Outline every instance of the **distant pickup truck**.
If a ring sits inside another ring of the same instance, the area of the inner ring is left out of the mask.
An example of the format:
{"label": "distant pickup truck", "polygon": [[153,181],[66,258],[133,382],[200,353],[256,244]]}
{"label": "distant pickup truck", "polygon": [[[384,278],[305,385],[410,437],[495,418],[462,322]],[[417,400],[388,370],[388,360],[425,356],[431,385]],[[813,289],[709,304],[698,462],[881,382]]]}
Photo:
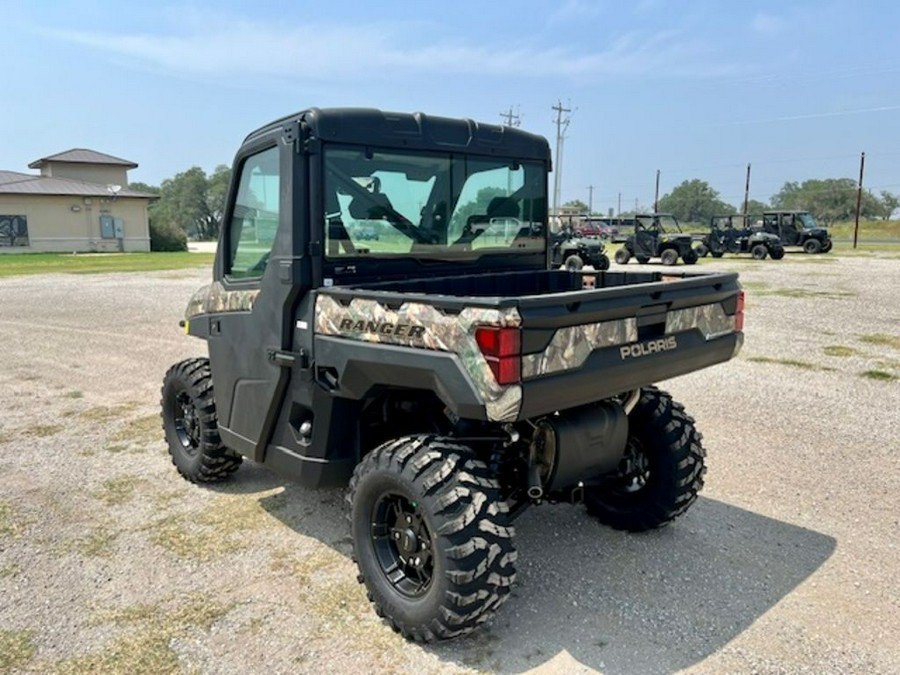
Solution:
{"label": "distant pickup truck", "polygon": [[[552,271],[546,185],[552,157],[546,139],[515,129],[455,119],[374,110],[313,108],[272,122],[249,135],[236,155],[211,284],[194,293],[182,322],[188,334],[206,341],[210,358],[191,358],[171,366],[162,385],[162,419],[172,461],[186,480],[211,483],[229,477],[245,456],[308,487],[345,485],[354,560],[377,613],[410,640],[427,641],[459,636],[478,628],[508,597],[515,578],[514,518],[527,507],[549,501],[583,502],[596,519],[629,532],[661,527],[689,509],[703,485],[705,452],[691,416],[653,383],[727,361],[737,354],[743,342],[743,295],[735,273]],[[253,222],[245,205],[261,204],[278,219],[270,238],[240,236]],[[375,247],[355,223],[379,221],[381,235]]]}

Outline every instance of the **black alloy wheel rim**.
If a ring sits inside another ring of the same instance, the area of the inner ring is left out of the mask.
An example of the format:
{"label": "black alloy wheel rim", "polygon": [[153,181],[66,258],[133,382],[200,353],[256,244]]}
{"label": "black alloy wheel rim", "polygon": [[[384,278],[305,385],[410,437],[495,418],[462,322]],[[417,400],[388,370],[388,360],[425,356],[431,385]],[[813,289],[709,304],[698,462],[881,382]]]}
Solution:
{"label": "black alloy wheel rim", "polygon": [[409,598],[419,598],[426,594],[431,586],[434,575],[434,561],[433,538],[417,502],[397,493],[385,493],[375,502],[371,525],[371,534],[376,559],[384,576],[396,591]]}
{"label": "black alloy wheel rim", "polygon": [[190,456],[195,456],[200,442],[200,420],[192,398],[187,392],[182,391],[175,397],[173,414],[175,431],[178,439],[185,452]]}
{"label": "black alloy wheel rim", "polygon": [[641,442],[632,436],[629,441],[619,465],[620,482],[617,491],[625,495],[637,493],[646,486],[650,478],[650,472],[649,459]]}

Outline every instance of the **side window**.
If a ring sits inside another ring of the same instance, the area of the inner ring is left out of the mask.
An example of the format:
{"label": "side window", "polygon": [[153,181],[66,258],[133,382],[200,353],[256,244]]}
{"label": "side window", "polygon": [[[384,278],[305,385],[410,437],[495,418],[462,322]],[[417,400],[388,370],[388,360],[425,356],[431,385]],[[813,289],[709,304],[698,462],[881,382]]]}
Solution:
{"label": "side window", "polygon": [[257,278],[262,276],[277,232],[279,216],[279,198],[280,192],[278,147],[273,147],[247,158],[241,166],[237,195],[228,228],[228,239],[230,246],[227,274],[233,278]]}

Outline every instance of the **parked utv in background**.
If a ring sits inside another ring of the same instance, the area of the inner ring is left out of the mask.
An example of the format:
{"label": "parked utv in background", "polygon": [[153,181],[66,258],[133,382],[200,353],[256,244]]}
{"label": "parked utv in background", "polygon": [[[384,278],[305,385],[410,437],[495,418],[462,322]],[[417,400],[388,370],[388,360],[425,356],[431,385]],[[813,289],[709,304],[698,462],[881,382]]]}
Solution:
{"label": "parked utv in background", "polygon": [[619,264],[627,264],[633,256],[641,263],[647,263],[653,258],[659,258],[663,264],[668,266],[675,265],[680,257],[688,265],[695,264],[699,258],[692,246],[692,235],[682,232],[676,218],[670,214],[639,214],[634,216],[633,230],[626,234],[623,229],[614,241],[624,243],[615,255],[615,261]]}
{"label": "parked utv in background", "polygon": [[580,236],[576,234],[569,228],[563,228],[563,230],[550,236],[551,246],[550,252],[552,268],[562,266],[571,271],[580,271],[584,265],[588,265],[599,271],[609,270],[610,260],[605,251],[605,246],[600,238]]}
{"label": "parked utv in background", "polygon": [[777,210],[763,212],[761,222],[756,226],[764,231],[779,237],[783,246],[800,246],[807,254],[828,253],[832,249],[833,243],[827,229],[819,226],[811,214],[807,211],[789,210],[775,211]]}
{"label": "parked utv in background", "polygon": [[735,254],[748,253],[755,259],[762,260],[769,256],[778,261],[784,257],[785,251],[778,236],[762,231],[751,229],[748,224],[748,216],[737,214],[722,216],[713,216],[710,221],[710,230],[694,248],[700,258],[710,254],[717,259],[727,253]]}
{"label": "parked utv in background", "polygon": [[[631,532],[661,527],[689,509],[703,485],[705,452],[691,416],[652,383],[730,360],[743,345],[743,294],[733,272],[582,272],[549,269],[547,183],[551,155],[546,139],[520,130],[464,120],[356,109],[312,109],[275,121],[250,134],[236,154],[211,284],[193,294],[182,322],[187,334],[207,341],[209,357],[181,360],[165,374],[161,402],[164,433],[176,470],[193,483],[227,479],[246,457],[308,487],[346,485],[353,557],[376,613],[407,638],[425,642],[466,634],[490,618],[508,596],[515,577],[514,517],[543,501],[582,502],[602,523]],[[357,222],[380,221],[378,246],[363,240]]]}

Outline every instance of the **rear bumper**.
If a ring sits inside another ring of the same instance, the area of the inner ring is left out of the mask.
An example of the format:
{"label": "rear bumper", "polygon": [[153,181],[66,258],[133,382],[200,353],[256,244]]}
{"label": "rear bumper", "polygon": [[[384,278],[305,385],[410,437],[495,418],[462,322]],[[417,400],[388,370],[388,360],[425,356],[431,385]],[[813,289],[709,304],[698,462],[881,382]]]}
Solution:
{"label": "rear bumper", "polygon": [[743,333],[733,333],[707,341],[699,330],[690,330],[675,334],[677,345],[676,349],[637,356],[623,356],[621,344],[594,351],[580,368],[524,381],[522,388],[522,404],[518,419],[526,419],[604,399],[621,393],[727,361],[737,354],[743,343]]}

